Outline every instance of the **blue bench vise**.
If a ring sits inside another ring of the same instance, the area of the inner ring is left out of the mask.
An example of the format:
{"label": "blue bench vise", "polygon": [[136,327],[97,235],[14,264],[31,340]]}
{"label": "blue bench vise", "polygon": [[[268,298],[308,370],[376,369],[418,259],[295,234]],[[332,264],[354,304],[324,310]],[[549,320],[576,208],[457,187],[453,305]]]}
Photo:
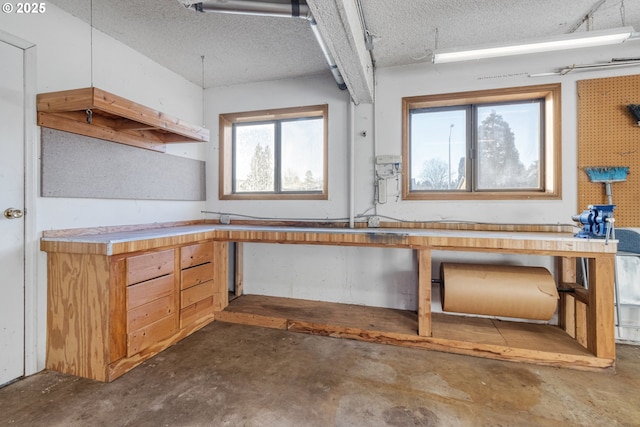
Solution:
{"label": "blue bench vise", "polygon": [[614,227],[614,221],[613,212],[616,206],[612,204],[605,205],[589,205],[587,209],[580,214],[572,216],[572,220],[582,224],[582,229],[574,237],[587,238],[604,238],[608,240],[610,237],[614,237],[613,231]]}

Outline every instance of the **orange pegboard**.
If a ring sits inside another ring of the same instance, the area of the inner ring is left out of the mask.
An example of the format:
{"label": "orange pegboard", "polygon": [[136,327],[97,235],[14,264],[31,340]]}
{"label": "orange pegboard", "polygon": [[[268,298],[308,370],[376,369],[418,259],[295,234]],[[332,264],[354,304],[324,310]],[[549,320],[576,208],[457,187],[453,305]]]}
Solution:
{"label": "orange pegboard", "polygon": [[612,183],[613,203],[617,206],[614,213],[617,227],[640,227],[640,154],[640,127],[628,108],[628,104],[640,104],[640,75],[626,76],[577,81],[578,111],[578,213],[591,204],[606,204],[605,184],[590,182],[584,168],[603,166],[629,166],[629,173],[626,181]]}

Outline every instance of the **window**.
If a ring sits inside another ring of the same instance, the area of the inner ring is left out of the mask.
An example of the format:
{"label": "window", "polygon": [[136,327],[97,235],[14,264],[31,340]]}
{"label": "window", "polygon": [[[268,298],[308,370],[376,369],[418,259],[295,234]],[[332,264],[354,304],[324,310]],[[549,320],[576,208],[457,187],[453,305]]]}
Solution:
{"label": "window", "polygon": [[403,199],[506,199],[559,198],[560,191],[560,84],[403,98]]}
{"label": "window", "polygon": [[327,199],[327,123],[328,109],[327,105],[249,112],[220,115],[220,199]]}

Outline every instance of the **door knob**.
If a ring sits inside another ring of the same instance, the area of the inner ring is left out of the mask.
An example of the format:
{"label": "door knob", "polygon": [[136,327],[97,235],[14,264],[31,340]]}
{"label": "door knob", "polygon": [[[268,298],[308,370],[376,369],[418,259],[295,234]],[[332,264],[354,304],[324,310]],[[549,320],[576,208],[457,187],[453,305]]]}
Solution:
{"label": "door knob", "polygon": [[10,219],[17,219],[22,217],[23,215],[23,211],[19,209],[15,208],[9,208],[4,211],[4,214],[5,218]]}

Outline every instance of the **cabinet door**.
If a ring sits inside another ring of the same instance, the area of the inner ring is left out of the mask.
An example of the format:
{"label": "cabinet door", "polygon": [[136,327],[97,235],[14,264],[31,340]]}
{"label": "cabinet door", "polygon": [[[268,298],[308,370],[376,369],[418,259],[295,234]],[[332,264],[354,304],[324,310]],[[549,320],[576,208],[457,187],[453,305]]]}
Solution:
{"label": "cabinet door", "polygon": [[214,274],[214,267],[212,262],[185,269],[181,271],[181,289],[186,289],[195,285],[208,281],[213,280]]}
{"label": "cabinet door", "polygon": [[174,249],[147,253],[127,258],[127,284],[129,285],[142,282],[154,278],[173,273],[175,268],[174,261]]}
{"label": "cabinet door", "polygon": [[203,318],[212,314],[214,310],[214,297],[212,296],[207,298],[203,299],[180,310],[180,328],[183,328],[194,323],[199,320]]}
{"label": "cabinet door", "polygon": [[175,312],[175,297],[173,293],[156,299],[155,299],[127,311],[127,318],[128,330],[137,330],[154,322],[168,316],[172,316]]}
{"label": "cabinet door", "polygon": [[206,282],[193,286],[185,290],[181,291],[181,308],[185,308],[199,301],[207,298],[213,296],[214,288],[214,282],[211,280]]}
{"label": "cabinet door", "polygon": [[164,276],[144,282],[139,284],[128,286],[126,290],[127,296],[128,308],[131,309],[150,302],[157,299],[171,295],[174,295],[175,291],[174,286],[174,274],[169,274],[171,275]]}
{"label": "cabinet door", "polygon": [[152,345],[169,337],[178,330],[179,290],[175,272],[176,266],[175,249],[161,251],[151,252],[127,258],[126,263],[127,267],[126,276],[128,285],[126,289],[127,311],[127,358]]}
{"label": "cabinet door", "polygon": [[201,243],[185,246],[181,248],[180,312],[180,327],[183,328],[212,315],[214,306],[214,275],[215,271],[214,262],[214,241]]}
{"label": "cabinet door", "polygon": [[130,332],[127,337],[128,341],[127,352],[127,357],[130,357],[160,341],[172,335],[177,329],[176,320],[175,316],[168,316],[140,329]]}
{"label": "cabinet door", "polygon": [[213,242],[204,242],[206,243],[201,243],[185,246],[181,248],[181,269],[184,269],[198,265],[208,263],[213,261]]}

